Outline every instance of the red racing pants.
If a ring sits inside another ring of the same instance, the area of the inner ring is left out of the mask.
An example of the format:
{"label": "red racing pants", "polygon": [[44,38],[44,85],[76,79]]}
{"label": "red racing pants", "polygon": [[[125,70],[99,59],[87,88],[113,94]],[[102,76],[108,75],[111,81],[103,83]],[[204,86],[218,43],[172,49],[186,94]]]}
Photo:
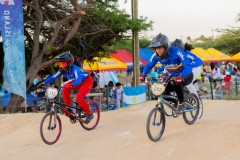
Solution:
{"label": "red racing pants", "polygon": [[91,76],[88,76],[87,78],[78,85],[73,87],[70,87],[72,83],[72,82],[67,83],[63,86],[62,90],[62,94],[64,102],[66,105],[70,106],[71,102],[70,95],[70,91],[73,90],[78,90],[78,92],[76,96],[76,101],[86,113],[87,115],[91,114],[91,112],[88,104],[86,100],[84,99],[87,94],[89,93],[92,88],[93,84],[93,80]]}

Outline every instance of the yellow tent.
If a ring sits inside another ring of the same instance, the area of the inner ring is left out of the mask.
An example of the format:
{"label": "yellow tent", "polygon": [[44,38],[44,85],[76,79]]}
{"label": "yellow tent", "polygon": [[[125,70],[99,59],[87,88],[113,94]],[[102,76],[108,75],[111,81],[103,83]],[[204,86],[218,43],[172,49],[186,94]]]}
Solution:
{"label": "yellow tent", "polygon": [[231,57],[231,60],[234,61],[240,61],[240,52]]}
{"label": "yellow tent", "polygon": [[207,62],[211,62],[215,61],[215,57],[211,55],[205,50],[201,48],[194,48],[194,49],[190,51],[193,53],[201,59],[203,60],[201,61]]}
{"label": "yellow tent", "polygon": [[96,62],[92,63],[85,61],[84,60],[83,68],[84,70],[91,71],[103,71],[120,70],[125,70],[127,69],[127,65],[124,63],[114,58],[101,58],[101,59],[98,57],[94,57],[94,60],[96,60]]}
{"label": "yellow tent", "polygon": [[214,55],[212,56],[216,57],[215,61],[230,61],[231,59],[231,57],[213,48],[209,48],[206,50],[210,55]]}

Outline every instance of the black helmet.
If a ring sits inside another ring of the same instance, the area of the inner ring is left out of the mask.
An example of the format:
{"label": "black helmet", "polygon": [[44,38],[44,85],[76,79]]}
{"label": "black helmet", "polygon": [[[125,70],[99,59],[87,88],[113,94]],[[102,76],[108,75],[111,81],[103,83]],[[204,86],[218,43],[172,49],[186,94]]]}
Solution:
{"label": "black helmet", "polygon": [[59,62],[67,62],[67,67],[65,68],[70,68],[74,63],[74,59],[73,55],[69,52],[66,52],[62,53],[59,55],[55,57],[54,58]]}
{"label": "black helmet", "polygon": [[164,47],[164,52],[162,56],[160,56],[161,59],[165,59],[169,51],[169,42],[168,37],[160,33],[158,35],[153,38],[151,44],[150,43],[149,48],[155,48]]}
{"label": "black helmet", "polygon": [[185,50],[185,49],[184,45],[181,39],[177,39],[173,42],[172,42],[171,46],[177,47],[183,50]]}
{"label": "black helmet", "polygon": [[190,44],[186,43],[185,42],[184,49],[185,47],[185,51],[190,51],[195,48]]}

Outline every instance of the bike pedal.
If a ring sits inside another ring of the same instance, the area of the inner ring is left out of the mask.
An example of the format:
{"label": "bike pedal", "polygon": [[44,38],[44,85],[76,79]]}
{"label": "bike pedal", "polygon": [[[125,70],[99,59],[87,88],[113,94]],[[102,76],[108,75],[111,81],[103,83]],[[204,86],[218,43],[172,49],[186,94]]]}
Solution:
{"label": "bike pedal", "polygon": [[181,113],[179,114],[175,113],[177,112],[175,111],[174,110],[172,114],[173,118],[177,118],[178,117],[182,114]]}
{"label": "bike pedal", "polygon": [[73,124],[74,124],[78,121],[74,118],[70,118],[70,122]]}

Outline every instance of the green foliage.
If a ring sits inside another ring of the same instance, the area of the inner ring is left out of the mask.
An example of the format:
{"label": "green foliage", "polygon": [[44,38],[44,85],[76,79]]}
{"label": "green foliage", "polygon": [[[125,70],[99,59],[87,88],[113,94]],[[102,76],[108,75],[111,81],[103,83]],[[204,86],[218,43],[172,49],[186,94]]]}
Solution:
{"label": "green foliage", "polygon": [[140,39],[139,42],[139,48],[148,48],[149,44],[150,46],[151,40],[147,39],[143,38],[145,39]]}
{"label": "green foliage", "polygon": [[[132,52],[132,40],[130,39],[117,39],[119,40],[115,40],[113,44],[110,46],[105,46],[106,50],[110,51],[114,51],[120,49],[125,49],[129,51],[130,52]],[[139,48],[147,48],[149,45],[151,41],[147,39],[140,39],[139,42]]]}
{"label": "green foliage", "polygon": [[231,56],[239,52],[240,52],[240,28],[238,27],[239,28],[222,29],[217,31],[221,33],[217,38],[207,37],[201,36],[193,41],[192,42],[193,46],[203,48],[203,49],[214,48],[218,50]]}
{"label": "green foliage", "polygon": [[[76,36],[72,38],[72,39],[67,45],[64,49],[68,48],[72,53],[76,54],[80,61],[84,59],[91,61],[92,58],[96,56],[109,56],[108,51],[112,51],[116,49],[124,48],[131,51],[131,40],[122,40],[126,37],[125,34],[132,30],[136,30],[140,31],[149,29],[152,25],[152,21],[147,22],[147,18],[140,17],[138,20],[132,20],[131,16],[124,11],[119,10],[114,0],[113,1],[106,3],[102,1],[96,1],[98,2],[96,6],[93,10],[89,10],[82,20],[81,23],[81,27],[78,32]],[[79,49],[79,43],[83,43],[86,47],[84,53]],[[119,41],[118,47],[110,47],[114,42]],[[101,54],[98,53],[101,52]]]}
{"label": "green foliage", "polygon": [[[149,29],[152,25],[152,21],[148,21],[147,18],[141,17],[137,20],[132,20],[132,17],[124,11],[118,10],[118,0],[98,0],[83,2],[83,0],[78,0],[78,4],[74,3],[74,1],[58,0],[59,1],[33,0],[24,0],[23,3],[24,18],[26,51],[27,76],[30,83],[37,71],[43,67],[47,68],[55,61],[51,61],[51,58],[64,51],[69,51],[75,55],[78,62],[80,64],[86,59],[91,61],[92,58],[96,56],[110,56],[105,50],[105,46],[109,46],[117,39],[125,38],[125,34],[132,30],[140,31]],[[80,9],[85,11],[86,15],[79,17],[79,12],[75,10]],[[80,44],[85,46],[84,50],[80,49]],[[89,5],[89,8],[85,7]]]}
{"label": "green foliage", "polygon": [[132,40],[128,39],[117,39],[119,40],[115,40],[113,44],[110,46],[106,46],[106,48],[105,46],[106,50],[110,51],[114,51],[120,49],[125,49],[129,51],[130,52],[132,52]]}

